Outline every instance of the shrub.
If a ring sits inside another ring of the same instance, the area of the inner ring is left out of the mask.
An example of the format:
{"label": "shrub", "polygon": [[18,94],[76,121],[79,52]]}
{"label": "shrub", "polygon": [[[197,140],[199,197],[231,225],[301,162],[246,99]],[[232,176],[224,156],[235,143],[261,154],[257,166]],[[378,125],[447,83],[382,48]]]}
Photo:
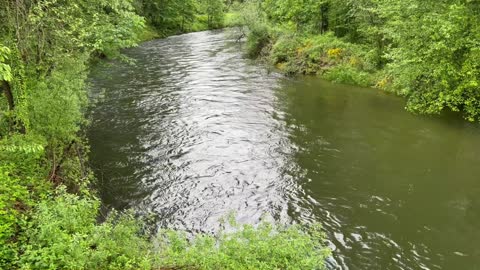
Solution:
{"label": "shrub", "polygon": [[286,227],[263,222],[256,228],[250,225],[245,225],[241,227],[236,227],[236,231],[232,233],[221,232],[219,236],[215,237],[211,235],[201,234],[189,240],[185,233],[168,230],[161,233],[160,242],[160,256],[162,266],[166,268],[173,267],[203,269],[310,269],[325,269],[324,261],[331,251],[323,246],[324,235],[318,225],[313,226],[305,233],[299,225]]}
{"label": "shrub", "polygon": [[266,47],[270,44],[272,39],[271,30],[269,26],[266,22],[266,18],[264,13],[259,9],[259,2],[255,1],[246,1],[238,6],[239,11],[234,17],[231,23],[237,25],[242,25],[241,31],[243,35],[247,36],[246,49],[247,53],[249,57],[254,58],[261,56]]}
{"label": "shrub", "polygon": [[372,86],[373,82],[372,81],[372,75],[363,71],[361,71],[349,65],[343,64],[341,65],[335,66],[330,69],[324,74],[324,78],[333,82],[354,85],[365,87]]}
{"label": "shrub", "polygon": [[[191,267],[197,269],[324,269],[324,261],[331,251],[323,246],[324,234],[318,224],[305,229],[299,225],[283,226],[263,222],[257,227],[246,225],[241,227],[234,225],[234,232],[221,231],[218,235],[200,234],[190,237],[185,232],[169,230],[161,231],[158,238],[158,247],[155,249],[151,241],[141,234],[141,224],[129,213],[120,214],[113,212],[103,224],[97,224],[99,201],[93,198],[84,198],[66,193],[65,188],[60,186],[54,199],[46,199],[36,207],[25,233],[26,239],[22,248],[23,254],[19,261],[19,268],[26,269],[172,269]],[[26,196],[24,191],[18,196]]]}
{"label": "shrub", "polygon": [[13,265],[18,260],[17,245],[15,238],[19,230],[23,216],[22,215],[22,208],[25,208],[30,202],[28,188],[18,179],[10,176],[11,167],[4,165],[0,167],[0,269],[5,269],[9,265]]}
{"label": "shrub", "polygon": [[45,151],[46,142],[44,138],[40,136],[31,134],[15,134],[0,140],[0,166],[3,165],[13,164],[9,171],[10,174],[21,178],[26,177],[32,177],[34,176],[45,177],[47,169],[42,167],[40,163],[43,159]]}
{"label": "shrub", "polygon": [[292,61],[296,55],[298,50],[301,46],[301,42],[298,37],[292,34],[288,35],[281,35],[279,39],[275,43],[272,48],[271,55],[270,53],[271,61],[275,64],[282,63]]}
{"label": "shrub", "polygon": [[250,57],[254,58],[260,56],[265,47],[269,44],[271,39],[270,36],[268,26],[265,24],[259,24],[252,28],[250,28],[250,31],[247,37],[247,52],[249,56]]}
{"label": "shrub", "polygon": [[241,26],[240,20],[239,17],[239,13],[235,12],[229,12],[225,14],[224,23],[224,27],[232,27]]}
{"label": "shrub", "polygon": [[196,15],[191,27],[191,31],[195,32],[200,31],[208,30],[209,29],[208,22],[208,16],[206,15]]}
{"label": "shrub", "polygon": [[150,244],[140,233],[140,227],[131,214],[111,214],[105,223],[97,225],[96,220],[98,213],[99,201],[91,198],[82,198],[65,192],[64,188],[60,188],[59,193],[55,199],[43,201],[39,204],[26,232],[28,238],[24,247],[24,253],[20,261],[22,269],[151,269],[151,259],[149,251],[153,248]]}
{"label": "shrub", "polygon": [[76,135],[80,128],[80,124],[84,121],[83,114],[83,109],[87,102],[85,87],[85,82],[87,74],[86,70],[87,66],[84,64],[86,60],[85,55],[79,59],[64,59],[62,63],[55,69],[51,72],[50,76],[37,80],[29,80],[27,85],[29,89],[34,89],[28,98],[29,111],[31,127],[31,131],[37,134],[40,134],[48,140],[50,144],[68,144]]}

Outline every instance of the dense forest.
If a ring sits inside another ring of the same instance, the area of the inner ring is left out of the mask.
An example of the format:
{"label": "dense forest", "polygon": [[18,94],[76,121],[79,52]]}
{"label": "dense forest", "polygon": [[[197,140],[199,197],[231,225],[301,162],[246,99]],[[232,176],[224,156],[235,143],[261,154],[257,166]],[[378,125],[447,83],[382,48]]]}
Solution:
{"label": "dense forest", "polygon": [[128,61],[121,53],[121,49],[135,46],[145,40],[183,33],[238,25],[246,39],[246,54],[264,60],[287,74],[314,74],[335,82],[383,89],[406,97],[408,110],[417,113],[438,114],[445,110],[459,112],[469,121],[478,121],[480,117],[480,1],[470,0],[276,0],[252,1],[190,0],[2,0],[0,11],[0,269],[175,269],[192,266],[197,269],[321,269],[330,251],[323,246],[324,233],[317,227],[283,226],[264,223],[258,227],[244,226],[232,233],[208,234],[192,237],[183,232],[165,230],[153,238],[147,227],[130,212],[118,213],[114,211],[102,222],[98,221],[100,203],[92,187],[95,177],[88,166],[88,143],[83,130],[88,124],[85,114],[88,104],[86,88],[89,66],[106,58]]}

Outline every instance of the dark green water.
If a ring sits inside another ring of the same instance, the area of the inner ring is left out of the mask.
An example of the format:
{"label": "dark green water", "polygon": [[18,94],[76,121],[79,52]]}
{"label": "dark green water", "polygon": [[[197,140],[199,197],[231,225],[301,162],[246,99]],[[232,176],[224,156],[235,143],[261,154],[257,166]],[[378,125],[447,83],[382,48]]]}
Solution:
{"label": "dark green water", "polygon": [[429,117],[414,116],[404,111],[402,99],[373,90],[331,84],[315,78],[287,79],[243,58],[241,45],[233,43],[223,32],[201,32],[148,42],[125,53],[136,61],[136,66],[116,63],[106,67],[98,67],[92,74],[92,96],[99,101],[92,111],[92,123],[89,133],[92,148],[91,161],[100,180],[99,187],[103,201],[108,205],[121,209],[132,208],[141,213],[153,213],[158,225],[197,231],[213,231],[218,228],[218,219],[231,211],[235,211],[240,222],[256,223],[264,213],[281,222],[321,222],[327,232],[334,255],[330,262],[331,269],[480,269],[480,128],[453,116]]}

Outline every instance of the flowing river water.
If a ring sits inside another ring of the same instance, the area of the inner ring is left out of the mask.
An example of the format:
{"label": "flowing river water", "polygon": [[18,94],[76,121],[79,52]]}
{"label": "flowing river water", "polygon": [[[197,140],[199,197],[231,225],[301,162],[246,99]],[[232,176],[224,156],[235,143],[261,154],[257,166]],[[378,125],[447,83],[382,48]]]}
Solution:
{"label": "flowing river water", "polygon": [[99,179],[98,186],[103,203],[118,209],[133,208],[138,212],[153,216],[158,226],[205,232],[216,231],[220,218],[234,210],[240,223],[256,223],[264,215],[284,223],[297,222],[306,223],[321,222],[328,236],[328,245],[334,250],[329,265],[332,269],[480,269],[480,129],[478,125],[466,123],[457,116],[427,117],[411,115],[405,111],[403,99],[374,90],[332,84],[316,78],[287,78],[245,58],[242,52],[244,48],[223,31],[206,31],[147,42],[125,53],[135,61],[135,65],[114,62],[96,68],[91,75],[92,97],[97,101],[91,113],[92,121],[88,134],[91,145],[91,162]]}

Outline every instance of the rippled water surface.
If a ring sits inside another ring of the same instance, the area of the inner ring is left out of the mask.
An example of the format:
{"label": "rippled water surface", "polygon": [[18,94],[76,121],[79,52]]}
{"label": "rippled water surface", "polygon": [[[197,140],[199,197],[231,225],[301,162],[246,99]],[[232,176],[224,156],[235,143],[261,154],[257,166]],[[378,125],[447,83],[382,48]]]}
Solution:
{"label": "rippled water surface", "polygon": [[452,116],[429,118],[411,115],[403,110],[403,100],[374,90],[335,85],[313,78],[288,79],[244,58],[242,45],[232,41],[227,33],[210,31],[184,35],[148,42],[125,53],[136,61],[136,65],[116,63],[96,68],[91,76],[92,96],[98,102],[91,112],[92,120],[89,136],[92,148],[91,161],[100,182],[99,187],[103,201],[108,205],[121,209],[133,208],[142,213],[154,213],[159,226],[166,226],[194,231],[213,231],[217,229],[218,219],[233,210],[241,222],[254,223],[265,213],[282,222],[321,222],[327,232],[334,255],[330,264],[331,269],[480,269],[480,128]]}

